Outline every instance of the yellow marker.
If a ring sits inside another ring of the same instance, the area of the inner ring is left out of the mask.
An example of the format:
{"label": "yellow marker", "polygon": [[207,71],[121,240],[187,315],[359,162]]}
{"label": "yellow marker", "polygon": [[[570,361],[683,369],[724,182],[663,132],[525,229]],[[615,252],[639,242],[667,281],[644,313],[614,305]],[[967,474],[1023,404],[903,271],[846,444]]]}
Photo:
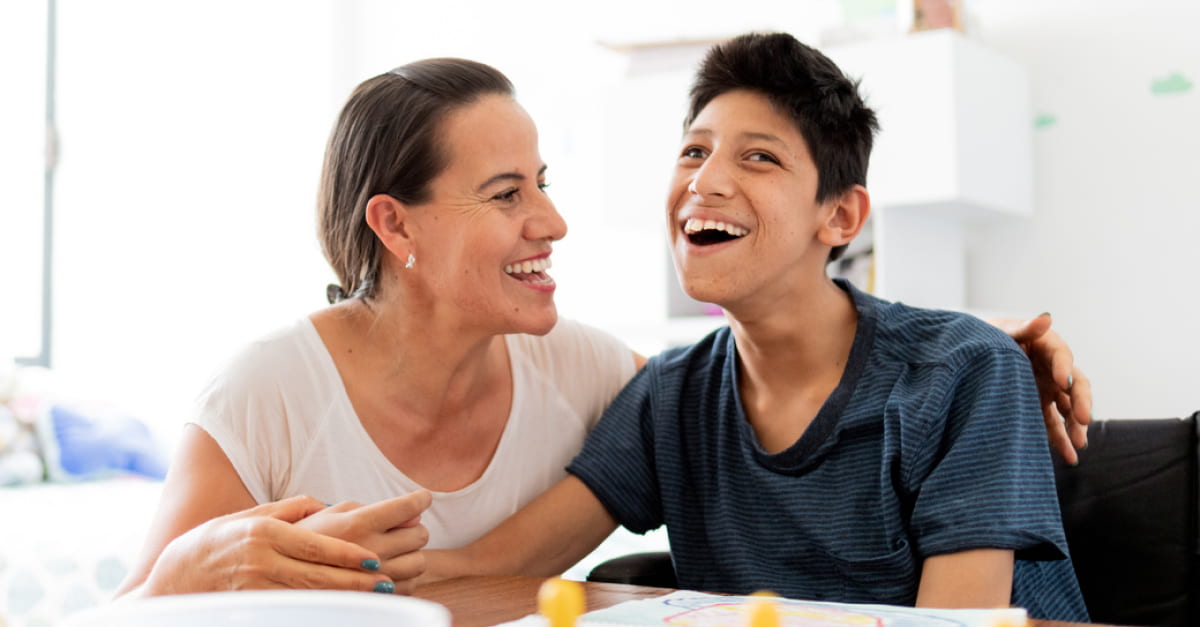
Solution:
{"label": "yellow marker", "polygon": [[764,591],[758,591],[749,596],[755,597],[751,604],[751,608],[749,622],[749,627],[780,627],[780,617],[775,603],[769,600],[778,596],[774,594]]}
{"label": "yellow marker", "polygon": [[584,611],[584,599],[583,588],[578,582],[556,578],[549,578],[539,587],[538,600],[539,613],[548,619],[549,627],[574,627],[576,620]]}

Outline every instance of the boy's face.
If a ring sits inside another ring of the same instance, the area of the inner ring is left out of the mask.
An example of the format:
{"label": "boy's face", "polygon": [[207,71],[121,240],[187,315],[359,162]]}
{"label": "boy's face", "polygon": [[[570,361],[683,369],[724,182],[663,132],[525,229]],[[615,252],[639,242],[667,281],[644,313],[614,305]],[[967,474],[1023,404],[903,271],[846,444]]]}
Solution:
{"label": "boy's face", "polygon": [[683,136],[668,197],[668,226],[673,257],[682,287],[693,298],[730,309],[759,300],[773,303],[781,290],[796,289],[812,276],[824,276],[825,260],[830,248],[817,241],[816,234],[828,213],[815,201],[818,184],[818,173],[801,133],[788,117],[776,111],[764,95],[739,89],[716,97],[703,109]]}

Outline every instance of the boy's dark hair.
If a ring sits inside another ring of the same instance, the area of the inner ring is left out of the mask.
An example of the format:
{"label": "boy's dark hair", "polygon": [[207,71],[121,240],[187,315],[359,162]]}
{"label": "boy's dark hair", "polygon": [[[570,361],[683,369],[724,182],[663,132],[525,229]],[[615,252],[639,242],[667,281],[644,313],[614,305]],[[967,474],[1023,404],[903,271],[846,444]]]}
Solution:
{"label": "boy's dark hair", "polygon": [[367,201],[376,194],[388,194],[405,203],[419,205],[429,200],[429,183],[447,167],[449,158],[439,135],[441,123],[450,113],[489,94],[513,96],[514,90],[508,78],[491,66],[469,60],[453,58],[433,58],[414,62],[367,80],[357,86],[342,109],[328,141],[318,196],[318,232],[325,255],[340,283],[329,290],[330,302],[348,297],[374,298],[377,294],[382,245],[365,220]]}
{"label": "boy's dark hair", "polygon": [[[850,80],[827,56],[784,33],[748,33],[716,45],[710,49],[698,69],[690,91],[690,102],[684,125],[686,130],[710,101],[727,92],[742,89],[760,92],[782,113],[792,119],[807,144],[818,173],[817,202],[825,202],[857,184],[864,186],[874,134],[879,128],[874,111],[866,106],[858,91],[858,81]],[[831,250],[829,261],[837,259],[846,250],[845,244]]]}

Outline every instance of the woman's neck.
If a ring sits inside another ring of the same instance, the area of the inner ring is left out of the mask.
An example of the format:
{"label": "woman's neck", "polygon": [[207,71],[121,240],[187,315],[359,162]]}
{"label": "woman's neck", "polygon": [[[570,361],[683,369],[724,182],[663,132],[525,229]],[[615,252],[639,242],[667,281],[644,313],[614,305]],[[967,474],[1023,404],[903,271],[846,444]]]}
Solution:
{"label": "woman's neck", "polygon": [[500,379],[507,380],[507,353],[502,336],[467,332],[450,316],[441,316],[428,309],[423,312],[386,302],[366,302],[356,299],[316,313],[312,318],[349,391],[353,386],[374,404],[389,407],[412,417],[433,420],[462,414],[481,398],[487,397]]}

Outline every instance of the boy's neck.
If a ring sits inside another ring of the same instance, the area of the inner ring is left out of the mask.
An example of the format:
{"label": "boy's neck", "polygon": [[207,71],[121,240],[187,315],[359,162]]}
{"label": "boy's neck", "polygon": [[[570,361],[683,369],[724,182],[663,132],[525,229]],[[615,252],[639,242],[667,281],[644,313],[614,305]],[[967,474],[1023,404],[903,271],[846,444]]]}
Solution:
{"label": "boy's neck", "polygon": [[858,315],[851,297],[829,279],[825,278],[810,288],[791,292],[804,295],[802,302],[780,303],[768,313],[752,316],[734,310],[727,313],[738,351],[738,384],[748,419],[758,435],[762,445],[770,452],[787,448],[803,433],[826,399],[838,385],[845,369],[857,329]]}
{"label": "boy's neck", "polygon": [[[834,363],[843,364],[852,344],[857,324],[857,311],[850,295],[829,279],[825,278],[804,289],[789,291],[804,295],[794,302],[774,303],[764,310],[749,312],[733,308],[726,313],[737,344],[740,360],[789,369],[802,369],[812,374],[828,368]],[[800,379],[805,378],[805,372],[799,372]],[[798,379],[789,377],[794,382]]]}

